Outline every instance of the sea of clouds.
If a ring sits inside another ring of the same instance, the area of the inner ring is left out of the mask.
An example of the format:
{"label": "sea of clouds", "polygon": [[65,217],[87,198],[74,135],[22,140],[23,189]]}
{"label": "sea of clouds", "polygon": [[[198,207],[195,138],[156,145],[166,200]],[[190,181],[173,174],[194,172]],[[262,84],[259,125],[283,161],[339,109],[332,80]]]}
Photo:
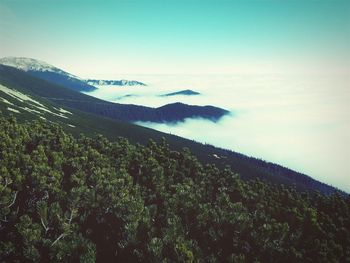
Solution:
{"label": "sea of clouds", "polygon": [[[133,86],[129,87],[103,86],[89,94],[99,98],[119,103],[135,104],[156,107],[175,102],[181,102],[194,105],[211,105],[220,107],[231,111],[232,115],[224,117],[216,123],[201,119],[187,119],[176,124],[140,122],[138,124],[198,141],[229,149],[279,164],[309,175],[316,179],[350,192],[350,99],[349,78],[345,76],[262,75],[140,75],[117,76],[116,79],[132,79],[144,82],[149,86]],[[159,95],[189,89],[202,93],[197,96],[187,96],[183,95],[166,97]]]}

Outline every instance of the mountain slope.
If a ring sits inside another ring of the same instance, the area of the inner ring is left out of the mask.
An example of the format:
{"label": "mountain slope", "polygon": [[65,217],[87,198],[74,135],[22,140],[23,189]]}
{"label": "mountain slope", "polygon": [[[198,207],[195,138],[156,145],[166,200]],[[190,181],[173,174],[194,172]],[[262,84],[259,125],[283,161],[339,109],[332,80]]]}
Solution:
{"label": "mountain slope", "polygon": [[[173,150],[180,150],[185,147],[190,149],[193,154],[203,163],[211,163],[223,168],[228,165],[231,166],[233,171],[241,174],[243,179],[260,179],[272,183],[288,185],[295,185],[298,190],[319,191],[325,194],[329,194],[339,190],[317,181],[308,176],[278,165],[230,151],[199,143],[173,135],[167,134],[146,128],[84,112],[58,104],[45,98],[50,89],[72,96],[72,92],[66,89],[57,89],[58,86],[50,84],[42,80],[37,79],[15,69],[8,67],[0,66],[0,83],[7,88],[22,93],[41,104],[49,110],[57,114],[63,113],[67,118],[62,117],[33,107],[33,102],[25,100],[21,101],[5,92],[0,91],[0,109],[3,115],[8,115],[13,114],[21,121],[36,119],[43,117],[49,121],[58,123],[67,131],[77,136],[81,133],[94,137],[98,134],[102,134],[110,139],[114,140],[120,136],[128,138],[133,143],[137,143],[146,144],[150,138],[156,141],[160,141],[163,136]],[[33,109],[42,113],[41,115],[34,111],[23,110],[19,107]],[[44,96],[40,96],[40,90]],[[68,110],[71,114],[64,112]],[[38,87],[42,89],[37,90]]]}
{"label": "mountain slope", "polygon": [[49,83],[30,76],[24,72],[7,66],[0,65],[1,81],[17,88],[28,90],[34,94],[52,101],[63,106],[67,106],[73,108],[83,111],[123,121],[141,121],[164,122],[173,122],[185,120],[185,118],[196,117],[206,118],[215,121],[219,119],[230,112],[223,109],[211,106],[192,106],[179,103],[167,105],[157,108],[152,108],[143,106],[113,103],[101,100],[88,95],[73,91],[57,85],[53,85]]}
{"label": "mountain slope", "polygon": [[90,85],[79,79],[74,77],[68,77],[68,76],[53,72],[30,71],[29,71],[27,72],[33,76],[34,76],[53,83],[56,84],[64,86],[72,90],[82,92],[90,92],[96,90],[97,88],[91,85]]}
{"label": "mountain slope", "polygon": [[43,72],[50,72],[68,76],[71,77],[77,77],[73,75],[60,69],[49,64],[43,61],[38,60],[30,58],[20,57],[5,57],[0,59],[0,64],[6,65],[9,66],[28,72],[34,71]]}
{"label": "mountain slope", "polygon": [[6,57],[0,59],[0,64],[13,67],[24,71],[31,75],[45,80],[57,84],[62,85],[72,90],[88,92],[96,90],[96,87],[93,86],[86,83],[78,77],[71,74],[49,64],[45,62],[34,59],[29,58],[17,57]]}

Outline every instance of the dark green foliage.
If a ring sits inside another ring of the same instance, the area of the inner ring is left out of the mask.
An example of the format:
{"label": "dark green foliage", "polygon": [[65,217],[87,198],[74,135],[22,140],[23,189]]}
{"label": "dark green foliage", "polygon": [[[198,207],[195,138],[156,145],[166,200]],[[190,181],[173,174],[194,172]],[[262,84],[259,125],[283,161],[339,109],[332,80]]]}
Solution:
{"label": "dark green foliage", "polygon": [[35,121],[19,125],[14,117],[7,119],[0,117],[0,262],[112,262],[282,262],[346,262],[350,260],[350,198],[338,195],[311,195],[299,192],[292,188],[269,184],[257,180],[243,181],[228,168],[220,170],[213,165],[204,166],[186,149],[179,151],[172,151],[164,140],[157,144],[151,140],[147,146],[133,145],[121,138],[113,143],[100,135],[94,139],[83,136],[76,138],[67,134],[58,125]]}

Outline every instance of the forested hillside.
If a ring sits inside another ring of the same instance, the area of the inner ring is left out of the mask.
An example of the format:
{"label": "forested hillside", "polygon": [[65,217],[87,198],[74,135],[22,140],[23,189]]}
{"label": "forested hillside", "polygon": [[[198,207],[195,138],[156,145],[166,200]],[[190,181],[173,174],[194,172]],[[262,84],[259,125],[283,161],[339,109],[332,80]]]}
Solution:
{"label": "forested hillside", "polygon": [[158,144],[150,141],[147,146],[133,145],[123,138],[112,142],[101,136],[94,139],[83,136],[76,138],[64,132],[60,126],[42,121],[35,121],[19,124],[14,117],[8,118],[0,117],[0,262],[180,262],[305,262],[350,262],[350,196],[312,194],[302,193],[292,188],[265,183],[259,180],[243,181],[229,169],[219,169],[212,165],[202,165],[188,150],[176,151],[170,149],[165,140]]}

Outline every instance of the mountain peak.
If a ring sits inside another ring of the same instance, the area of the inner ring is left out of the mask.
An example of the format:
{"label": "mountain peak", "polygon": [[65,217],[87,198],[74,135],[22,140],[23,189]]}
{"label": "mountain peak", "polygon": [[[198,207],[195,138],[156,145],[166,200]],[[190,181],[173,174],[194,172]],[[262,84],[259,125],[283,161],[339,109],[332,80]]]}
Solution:
{"label": "mountain peak", "polygon": [[5,57],[0,59],[0,64],[17,68],[18,69],[26,71],[47,72],[52,72],[62,74],[71,77],[78,78],[77,77],[71,74],[51,65],[43,61],[38,60],[36,59],[24,57]]}

